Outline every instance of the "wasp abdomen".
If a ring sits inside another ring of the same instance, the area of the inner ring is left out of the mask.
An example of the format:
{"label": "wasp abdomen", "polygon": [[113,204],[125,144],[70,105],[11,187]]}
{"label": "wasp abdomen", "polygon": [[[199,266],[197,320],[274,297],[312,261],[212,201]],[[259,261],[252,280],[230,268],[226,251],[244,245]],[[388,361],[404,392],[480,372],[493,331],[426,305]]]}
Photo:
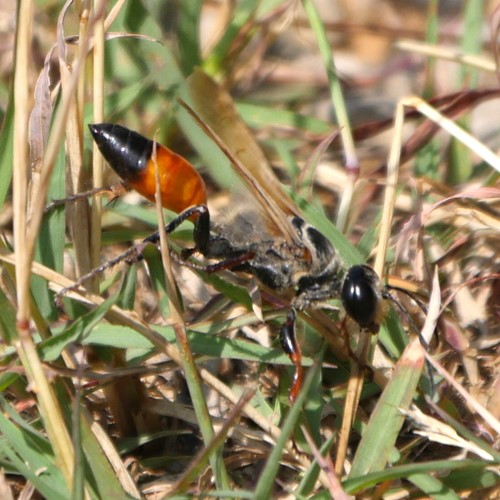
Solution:
{"label": "wasp abdomen", "polygon": [[137,133],[119,125],[104,123],[88,125],[93,137],[103,156],[116,173],[132,188],[151,201],[155,200],[156,186],[156,169],[158,170],[162,203],[163,207],[179,213],[193,205],[206,205],[206,190],[204,181],[196,169],[186,160],[169,149]]}

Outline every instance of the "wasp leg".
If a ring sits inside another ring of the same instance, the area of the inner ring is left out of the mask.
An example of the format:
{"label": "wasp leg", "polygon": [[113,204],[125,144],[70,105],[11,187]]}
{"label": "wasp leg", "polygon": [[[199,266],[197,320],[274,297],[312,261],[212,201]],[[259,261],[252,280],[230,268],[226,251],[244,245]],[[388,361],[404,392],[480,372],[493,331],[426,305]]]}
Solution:
{"label": "wasp leg", "polygon": [[109,187],[100,187],[78,193],[73,194],[61,199],[53,199],[43,210],[44,214],[50,213],[54,209],[64,205],[67,203],[72,203],[83,199],[87,199],[93,196],[102,195],[109,195],[109,203],[120,197],[123,192],[127,190],[126,186],[120,184],[118,185],[113,185]]}
{"label": "wasp leg", "polygon": [[[141,259],[144,248],[149,244],[157,244],[160,239],[158,230],[142,240],[139,244],[135,245],[115,258],[102,264],[81,277],[70,286],[60,290],[56,297],[56,302],[59,302],[61,297],[70,291],[78,288],[90,279],[124,261],[131,264]],[[195,215],[199,215],[195,226],[195,233],[194,238],[199,239],[195,242],[196,246],[200,244],[206,246],[205,238],[208,242],[209,236],[209,228],[210,222],[208,208],[204,205],[196,205],[185,210],[165,226],[165,231],[169,233],[173,232],[183,221]],[[200,223],[200,229],[196,229]],[[207,231],[208,235],[203,234]]]}
{"label": "wasp leg", "polygon": [[302,358],[300,347],[297,342],[295,335],[295,328],[296,314],[294,309],[291,309],[287,316],[286,320],[280,328],[280,341],[284,352],[288,355],[295,367],[295,372],[289,398],[292,403],[295,400],[302,386],[303,377]]}
{"label": "wasp leg", "polygon": [[82,276],[70,286],[63,288],[57,293],[55,298],[56,304],[60,305],[61,301],[61,298],[69,292],[80,288],[82,285],[95,276],[117,265],[122,262],[126,262],[131,264],[141,259],[142,253],[146,245],[146,244],[143,240],[142,242],[130,248],[115,258],[106,262],[90,271],[90,272]]}
{"label": "wasp leg", "polygon": [[[206,247],[210,234],[210,220],[208,207],[204,205],[196,205],[188,208],[179,214],[165,226],[165,230],[168,234],[174,231],[183,222],[187,219],[198,216],[195,223],[195,228],[193,234],[196,249],[202,251],[202,247]],[[144,239],[143,242],[157,244],[160,240],[160,233],[157,231]]]}
{"label": "wasp leg", "polygon": [[[175,252],[170,253],[173,258],[182,265],[191,269],[204,272],[210,274],[225,270],[233,270],[238,267],[243,265],[255,256],[255,253],[251,251],[242,251],[226,258],[217,263],[205,265],[185,260],[184,250],[180,256]],[[196,249],[188,249],[191,250],[196,251]]]}

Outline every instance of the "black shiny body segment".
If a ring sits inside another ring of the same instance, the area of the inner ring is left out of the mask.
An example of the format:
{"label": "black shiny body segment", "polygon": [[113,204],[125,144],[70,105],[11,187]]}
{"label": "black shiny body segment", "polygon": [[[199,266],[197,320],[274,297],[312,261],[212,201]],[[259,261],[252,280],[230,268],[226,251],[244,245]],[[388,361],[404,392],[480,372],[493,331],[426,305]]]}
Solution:
{"label": "black shiny body segment", "polygon": [[126,181],[135,179],[140,176],[146,167],[148,162],[152,155],[154,142],[137,133],[119,125],[103,123],[94,125],[90,124],[89,127],[95,142],[105,159],[120,177]]}
{"label": "black shiny body segment", "polygon": [[351,267],[347,272],[344,278],[340,296],[344,307],[348,315],[358,323],[362,327],[375,333],[379,327],[377,315],[382,298],[378,286],[379,279],[374,270],[365,265],[357,265]]}

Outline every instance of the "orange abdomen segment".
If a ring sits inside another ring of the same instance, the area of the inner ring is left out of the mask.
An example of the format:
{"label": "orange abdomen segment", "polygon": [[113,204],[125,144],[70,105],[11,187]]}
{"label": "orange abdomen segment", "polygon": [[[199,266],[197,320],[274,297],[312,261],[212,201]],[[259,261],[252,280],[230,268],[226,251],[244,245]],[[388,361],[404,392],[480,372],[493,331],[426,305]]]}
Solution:
{"label": "orange abdomen segment", "polygon": [[[178,213],[193,205],[206,204],[206,193],[205,184],[199,173],[188,161],[165,147],[157,144],[156,149],[156,162],[159,175],[162,206]],[[131,187],[150,200],[154,202],[156,186],[154,152],[143,170],[133,179],[128,179],[128,183]]]}
{"label": "orange abdomen segment", "polygon": [[206,204],[206,189],[204,181],[196,169],[186,160],[167,148],[157,143],[155,149],[154,142],[137,133],[118,125],[104,123],[88,125],[94,139],[105,159],[113,169],[127,184],[149,200],[154,202],[156,189],[155,174],[154,152],[156,152],[156,162],[159,170],[161,199],[163,207],[178,213],[193,205]]}

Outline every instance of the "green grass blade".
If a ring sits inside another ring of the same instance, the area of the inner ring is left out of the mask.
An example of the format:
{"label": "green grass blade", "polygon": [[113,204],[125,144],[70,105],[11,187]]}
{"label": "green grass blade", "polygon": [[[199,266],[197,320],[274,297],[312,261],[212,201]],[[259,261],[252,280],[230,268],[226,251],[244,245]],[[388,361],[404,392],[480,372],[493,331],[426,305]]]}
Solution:
{"label": "green grass blade", "polygon": [[[480,460],[443,460],[441,461],[428,461],[421,463],[413,463],[395,466],[384,470],[349,478],[343,484],[346,491],[351,494],[355,494],[360,491],[363,491],[383,482],[407,478],[410,476],[420,474],[434,474],[439,473],[442,481],[448,475],[450,476],[463,475],[468,477],[475,476],[477,481],[464,483],[456,489],[463,489],[486,488],[491,487],[498,483],[498,476],[492,471],[487,470],[493,464]],[[490,474],[484,475],[485,472],[490,472]],[[450,483],[456,479],[453,477]]]}
{"label": "green grass blade", "polygon": [[291,408],[281,427],[281,433],[267,460],[266,464],[259,479],[254,492],[256,498],[271,498],[276,476],[280,466],[280,460],[289,439],[296,428],[298,422],[302,416],[303,406],[305,402],[311,385],[317,379],[319,367],[318,364],[314,369],[309,371],[298,397]]}
{"label": "green grass blade", "polygon": [[179,40],[180,62],[184,74],[189,75],[195,67],[200,65],[201,61],[201,52],[199,36],[200,28],[200,18],[202,7],[202,0],[184,0],[180,5],[178,28],[177,32]]}
{"label": "green grass blade", "polygon": [[[48,267],[56,271],[61,273],[63,269],[63,254],[65,246],[65,216],[63,207],[59,207],[54,209],[49,213],[45,215],[40,229],[40,233],[35,250],[35,260]],[[57,317],[57,309],[54,302],[54,294],[49,291],[47,282],[38,276],[32,276],[32,291],[35,302],[44,318],[54,321]],[[64,152],[64,148],[61,148],[56,163],[48,192],[48,200],[63,199],[65,196],[65,170],[66,166]]]}
{"label": "green grass blade", "polygon": [[[2,398],[0,402],[2,409],[0,416],[0,449],[7,458],[15,471],[30,480],[37,490],[47,498],[64,500],[69,497],[65,480],[55,461],[49,442],[19,417],[13,408]],[[43,470],[43,474],[38,473]]]}
{"label": "green grass blade", "polygon": [[0,133],[0,150],[2,153],[0,156],[0,207],[3,207],[12,179],[13,157],[13,139],[14,135],[13,126],[13,119],[14,109],[11,89],[9,92],[9,103],[6,112],[4,116]]}
{"label": "green grass blade", "polygon": [[407,409],[411,403],[417,387],[424,365],[424,357],[418,339],[414,339],[397,364],[390,380],[379,399],[370,419],[357,450],[349,477],[361,476],[373,471],[381,470],[385,467],[394,448],[395,443],[405,419],[401,409]]}
{"label": "green grass blade", "polygon": [[447,487],[438,479],[428,474],[414,474],[408,476],[408,480],[420,489],[424,493],[434,500],[458,500],[460,497]]}

